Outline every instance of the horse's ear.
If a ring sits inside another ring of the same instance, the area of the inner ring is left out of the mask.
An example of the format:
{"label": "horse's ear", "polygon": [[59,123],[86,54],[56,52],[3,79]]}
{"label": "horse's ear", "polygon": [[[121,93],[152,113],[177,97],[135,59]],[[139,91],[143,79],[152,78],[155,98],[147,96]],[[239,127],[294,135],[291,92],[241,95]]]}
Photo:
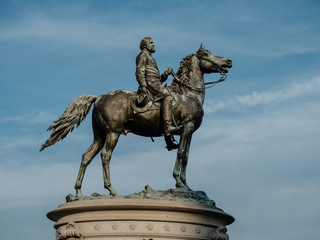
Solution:
{"label": "horse's ear", "polygon": [[205,50],[205,48],[201,42],[200,48],[199,46],[199,50]]}

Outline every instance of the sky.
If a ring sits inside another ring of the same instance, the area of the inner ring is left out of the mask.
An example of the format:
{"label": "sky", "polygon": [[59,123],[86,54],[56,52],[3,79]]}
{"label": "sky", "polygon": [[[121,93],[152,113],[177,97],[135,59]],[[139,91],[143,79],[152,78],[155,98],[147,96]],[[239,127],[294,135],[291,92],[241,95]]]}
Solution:
{"label": "sky", "polygon": [[[153,55],[161,72],[171,66],[176,72],[182,58],[197,51],[201,43],[214,54],[232,59],[233,65],[228,74],[227,80],[207,90],[204,106],[205,114],[202,125],[193,135],[187,173],[188,184],[195,190],[205,191],[218,207],[234,216],[236,221],[227,228],[230,239],[245,240],[299,240],[303,239],[318,240],[320,233],[320,65],[320,2],[309,0],[274,0],[264,1],[256,0],[142,1],[38,1],[0,0],[0,134],[0,230],[2,239],[54,239],[53,222],[46,218],[46,213],[64,203],[66,194],[75,193],[73,188],[82,156],[92,140],[91,115],[63,141],[39,153],[40,147],[51,134],[45,129],[62,114],[69,103],[75,98],[84,94],[99,95],[118,89],[136,90],[138,86],[135,76],[135,59],[139,51],[140,40],[146,36],[152,36],[157,49]],[[164,189],[175,188],[172,173],[177,151],[166,152],[164,138],[155,138],[154,144],[150,139],[129,134],[121,136],[111,161],[111,179],[114,186],[121,195],[142,191],[147,183],[154,189]],[[88,195],[94,192],[107,193],[103,187],[101,161],[98,155],[88,167],[83,184],[83,194]],[[205,81],[219,80],[219,74],[205,75]]]}

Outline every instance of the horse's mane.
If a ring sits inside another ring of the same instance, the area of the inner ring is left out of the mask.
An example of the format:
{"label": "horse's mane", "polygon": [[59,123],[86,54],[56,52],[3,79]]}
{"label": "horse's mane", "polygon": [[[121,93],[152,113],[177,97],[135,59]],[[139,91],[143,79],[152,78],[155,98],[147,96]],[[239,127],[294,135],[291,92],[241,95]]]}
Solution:
{"label": "horse's mane", "polygon": [[182,60],[179,67],[176,76],[177,74],[177,78],[181,81],[179,81],[176,79],[175,78],[171,85],[171,89],[172,91],[180,94],[185,92],[187,91],[187,87],[185,87],[189,85],[191,66],[191,62],[192,58],[197,54],[191,54],[182,59]]}
{"label": "horse's mane", "polygon": [[181,94],[186,92],[189,91],[190,86],[190,82],[191,62],[193,57],[195,56],[198,58],[200,58],[205,55],[208,54],[209,51],[204,48],[201,43],[201,45],[197,52],[194,54],[187,55],[185,58],[183,58],[181,62],[176,75],[178,79],[174,79],[170,87],[172,91]]}

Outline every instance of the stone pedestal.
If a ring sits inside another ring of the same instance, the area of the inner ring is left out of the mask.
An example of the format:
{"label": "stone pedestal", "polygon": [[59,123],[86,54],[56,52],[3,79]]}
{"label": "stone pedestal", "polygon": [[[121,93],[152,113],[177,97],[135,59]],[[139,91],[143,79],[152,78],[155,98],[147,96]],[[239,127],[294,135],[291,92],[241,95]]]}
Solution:
{"label": "stone pedestal", "polygon": [[56,234],[56,239],[63,240],[73,240],[77,239],[84,240],[163,240],[197,240],[201,239],[206,240],[225,240],[229,239],[226,227],[235,220],[232,216],[213,206],[190,202],[168,200],[148,199],[94,199],[90,200],[82,200],[69,202],[61,205],[47,214],[48,218],[55,222]]}

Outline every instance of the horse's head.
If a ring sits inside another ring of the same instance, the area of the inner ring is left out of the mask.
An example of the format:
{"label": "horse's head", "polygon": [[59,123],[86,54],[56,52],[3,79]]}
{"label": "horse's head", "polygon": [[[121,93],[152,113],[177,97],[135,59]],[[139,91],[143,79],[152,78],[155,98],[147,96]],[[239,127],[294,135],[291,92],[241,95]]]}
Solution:
{"label": "horse's head", "polygon": [[196,54],[196,55],[199,60],[199,65],[203,73],[213,73],[215,72],[226,73],[228,72],[227,68],[231,68],[232,66],[232,61],[229,59],[222,57],[216,55],[205,49],[201,44],[200,48],[199,49]]}

